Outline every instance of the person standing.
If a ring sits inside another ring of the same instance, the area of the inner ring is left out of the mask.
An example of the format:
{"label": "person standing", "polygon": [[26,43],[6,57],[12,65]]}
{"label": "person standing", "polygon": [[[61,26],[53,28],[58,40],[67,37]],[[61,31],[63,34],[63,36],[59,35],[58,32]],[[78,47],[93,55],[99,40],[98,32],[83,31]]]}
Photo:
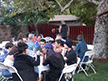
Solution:
{"label": "person standing", "polygon": [[61,34],[63,39],[67,40],[69,35],[69,28],[66,24],[65,21],[61,21],[62,25],[60,25],[59,30],[60,35]]}

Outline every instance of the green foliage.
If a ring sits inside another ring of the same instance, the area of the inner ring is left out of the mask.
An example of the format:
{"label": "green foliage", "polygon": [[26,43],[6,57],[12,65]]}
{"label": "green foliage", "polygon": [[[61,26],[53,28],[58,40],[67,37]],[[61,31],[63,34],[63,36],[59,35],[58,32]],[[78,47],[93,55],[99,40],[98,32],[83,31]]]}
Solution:
{"label": "green foliage", "polygon": [[1,23],[0,21],[0,25],[6,25],[4,26],[11,25],[12,27],[12,34],[15,36],[17,36],[20,30],[20,27],[19,22],[17,17],[19,16],[14,16],[10,17],[6,16],[5,15],[9,13],[13,10],[13,8],[8,6],[6,7],[2,6],[2,10],[1,13],[0,18],[2,18]]}
{"label": "green foliage", "polygon": [[90,18],[96,15],[97,11],[97,6],[94,4],[87,1],[84,1],[82,2],[78,0],[74,0],[74,1],[70,7],[69,6],[70,13],[73,15],[75,15],[80,18],[79,19],[78,21],[82,21],[82,23],[85,23],[87,25],[94,25],[95,23],[95,21],[91,19]]}
{"label": "green foliage", "polygon": [[[5,5],[7,5],[7,7],[3,6],[2,7],[2,16],[4,16],[4,19],[1,24],[4,24],[5,22],[5,25],[10,25],[14,26],[13,25],[15,26],[13,31],[17,33],[16,30],[20,28],[22,26],[26,26],[29,24],[27,23],[32,23],[36,24],[35,26],[39,24],[40,23],[45,22],[47,23],[49,18],[47,14],[46,15],[47,9],[47,4],[49,7],[48,3],[49,4],[51,3],[45,2],[39,1],[25,0],[27,1],[23,0],[18,1],[20,0],[11,0],[14,2],[12,2],[8,0],[3,0],[5,1]],[[16,26],[13,24],[11,23],[15,23],[16,25]],[[10,20],[14,20],[12,21],[10,23]],[[21,26],[18,28],[16,27]]]}
{"label": "green foliage", "polygon": [[11,25],[12,27],[12,34],[15,36],[17,36],[20,30],[20,27],[14,19],[16,18],[10,17],[5,17],[1,23],[1,25]]}
{"label": "green foliage", "polygon": [[[82,31],[80,31],[80,32],[82,36],[82,41],[85,41],[84,36]],[[72,42],[75,42],[76,44],[80,42],[76,40],[72,40]]]}

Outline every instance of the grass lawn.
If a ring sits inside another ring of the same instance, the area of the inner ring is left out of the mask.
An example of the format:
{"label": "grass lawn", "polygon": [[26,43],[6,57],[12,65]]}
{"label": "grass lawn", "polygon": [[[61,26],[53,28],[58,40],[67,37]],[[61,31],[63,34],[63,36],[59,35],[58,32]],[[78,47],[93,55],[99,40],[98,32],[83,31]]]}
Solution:
{"label": "grass lawn", "polygon": [[95,69],[97,73],[95,75],[94,73],[91,69],[91,67],[87,72],[89,76],[86,76],[84,72],[80,72],[80,73],[74,75],[73,78],[74,76],[74,81],[108,81],[108,63],[94,62],[93,63],[95,67]]}
{"label": "grass lawn", "polygon": [[94,62],[93,63],[95,67],[95,69],[97,73],[95,75],[94,73],[91,69],[91,67],[87,72],[89,76],[86,76],[84,72],[79,72],[81,73],[76,74],[73,76],[74,80],[75,81],[108,81],[108,63]]}

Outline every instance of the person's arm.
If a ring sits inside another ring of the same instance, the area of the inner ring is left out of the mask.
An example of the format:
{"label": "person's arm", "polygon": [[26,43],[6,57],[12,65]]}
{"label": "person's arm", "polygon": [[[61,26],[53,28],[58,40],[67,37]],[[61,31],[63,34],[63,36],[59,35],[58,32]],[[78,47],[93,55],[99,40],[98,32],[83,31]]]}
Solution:
{"label": "person's arm", "polygon": [[46,62],[45,61],[45,54],[42,55],[43,59],[43,62],[42,63]]}
{"label": "person's arm", "polygon": [[60,26],[59,29],[59,33],[61,33],[62,26]]}
{"label": "person's arm", "polygon": [[70,27],[68,25],[68,29],[67,33],[68,37],[70,32]]}
{"label": "person's arm", "polygon": [[62,53],[61,53],[64,59],[65,53],[65,48],[63,46],[62,51]]}
{"label": "person's arm", "polygon": [[49,59],[46,59],[44,63],[43,64],[44,66],[48,64],[49,64]]}
{"label": "person's arm", "polygon": [[37,55],[37,60],[34,56],[34,58],[30,56],[29,56],[26,58],[29,64],[34,66],[38,66],[40,63],[40,57],[41,56]]}
{"label": "person's arm", "polygon": [[53,46],[55,48],[53,48],[55,52],[60,53],[62,52],[62,49],[61,48],[57,48],[54,44]]}

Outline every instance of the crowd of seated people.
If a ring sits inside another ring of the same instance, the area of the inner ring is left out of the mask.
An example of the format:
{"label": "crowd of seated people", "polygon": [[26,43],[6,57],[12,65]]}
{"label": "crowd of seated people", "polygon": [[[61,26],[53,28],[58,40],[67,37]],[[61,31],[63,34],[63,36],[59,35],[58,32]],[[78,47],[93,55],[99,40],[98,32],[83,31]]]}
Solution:
{"label": "crowd of seated people", "polygon": [[[0,62],[4,62],[4,64],[10,65],[14,67],[18,70],[18,72],[24,81],[57,81],[59,78],[63,69],[66,65],[68,66],[73,64],[76,63],[77,63],[77,57],[80,57],[81,60],[84,55],[84,54],[87,50],[86,45],[86,43],[81,40],[80,41],[76,47],[75,50],[72,47],[73,43],[72,40],[66,40],[62,39],[61,35],[59,33],[57,36],[55,40],[56,41],[51,42],[45,41],[47,40],[43,38],[41,34],[37,35],[37,38],[35,32],[31,32],[30,34],[28,31],[26,41],[23,41],[22,36],[24,34],[20,33],[19,38],[21,39],[17,40],[17,44],[13,44],[10,42],[5,45],[6,51],[5,53],[0,56]],[[38,67],[40,64],[41,59],[39,58],[42,58],[42,65],[44,66],[48,65],[50,69],[49,70],[46,76],[46,80],[43,80],[43,72],[41,72],[41,76],[39,76],[38,70],[36,71],[34,67]],[[4,70],[6,71],[1,71],[2,73],[2,75],[12,76],[13,77],[13,81],[20,81],[20,80],[16,75],[16,74],[11,75],[8,70]],[[81,48],[79,44],[85,45],[86,50]],[[81,52],[82,50],[84,51],[83,54],[80,54],[79,51]],[[79,40],[79,38],[83,38],[81,36],[76,38]],[[5,73],[7,74],[3,74],[3,72]],[[4,55],[5,57],[5,58],[3,57]],[[33,53],[32,55],[30,54]],[[3,50],[4,52],[4,49]]]}

